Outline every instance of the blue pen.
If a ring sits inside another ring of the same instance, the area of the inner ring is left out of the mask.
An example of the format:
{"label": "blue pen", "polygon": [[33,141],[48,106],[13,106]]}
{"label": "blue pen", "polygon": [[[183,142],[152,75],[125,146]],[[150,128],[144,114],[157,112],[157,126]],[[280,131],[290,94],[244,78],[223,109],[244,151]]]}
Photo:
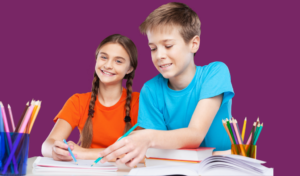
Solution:
{"label": "blue pen", "polygon": [[[129,130],[121,137],[116,141],[118,141],[127,136],[140,124],[137,123]],[[91,166],[93,166],[100,161],[103,157],[99,157]]]}
{"label": "blue pen", "polygon": [[76,165],[78,165],[77,161],[70,148],[68,144],[65,139],[63,139],[63,142],[67,145],[68,145],[68,150],[70,153],[72,157],[75,162]]}

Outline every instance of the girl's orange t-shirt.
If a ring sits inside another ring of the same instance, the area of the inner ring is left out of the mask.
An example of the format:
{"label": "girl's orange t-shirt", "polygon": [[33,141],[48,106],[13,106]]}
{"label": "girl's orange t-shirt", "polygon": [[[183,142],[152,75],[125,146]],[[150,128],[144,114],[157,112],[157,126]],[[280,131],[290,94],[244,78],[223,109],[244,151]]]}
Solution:
{"label": "girl's orange t-shirt", "polygon": [[[94,117],[92,118],[93,130],[93,134],[92,143],[90,148],[105,148],[113,144],[118,138],[122,136],[125,128],[125,123],[124,119],[126,115],[125,106],[127,93],[125,88],[123,88],[122,94],[120,99],[115,105],[108,107],[103,106],[99,101],[97,96],[95,103],[94,112]],[[58,118],[66,120],[71,126],[73,131],[76,126],[79,130],[81,132],[84,126],[88,116],[89,105],[91,97],[91,92],[80,94],[75,94],[69,98],[61,110],[58,114],[54,119],[55,123],[58,119]],[[131,123],[133,127],[137,122],[139,103],[139,92],[132,92],[131,109],[130,111]]]}

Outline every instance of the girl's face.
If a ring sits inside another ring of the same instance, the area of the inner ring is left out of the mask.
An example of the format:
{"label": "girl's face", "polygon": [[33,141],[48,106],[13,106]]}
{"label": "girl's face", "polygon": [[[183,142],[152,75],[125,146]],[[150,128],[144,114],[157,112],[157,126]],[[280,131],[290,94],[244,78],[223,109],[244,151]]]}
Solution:
{"label": "girl's face", "polygon": [[126,51],[120,44],[116,43],[107,43],[100,48],[96,62],[95,70],[101,82],[105,84],[109,84],[109,85],[118,83],[122,82],[123,79],[125,75],[130,73],[133,69],[133,68],[130,63],[130,58],[127,52]]}

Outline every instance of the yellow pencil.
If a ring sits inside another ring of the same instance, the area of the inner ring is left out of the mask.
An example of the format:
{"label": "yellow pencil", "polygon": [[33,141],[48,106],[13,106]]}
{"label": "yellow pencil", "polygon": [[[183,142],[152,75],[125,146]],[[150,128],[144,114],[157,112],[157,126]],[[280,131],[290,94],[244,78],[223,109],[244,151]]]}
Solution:
{"label": "yellow pencil", "polygon": [[35,112],[33,117],[31,119],[29,131],[29,135],[31,131],[34,123],[38,114],[41,107],[41,101],[38,101],[36,112]]}
{"label": "yellow pencil", "polygon": [[246,117],[245,118],[242,131],[242,141],[244,141],[244,139],[246,127],[247,120]]}

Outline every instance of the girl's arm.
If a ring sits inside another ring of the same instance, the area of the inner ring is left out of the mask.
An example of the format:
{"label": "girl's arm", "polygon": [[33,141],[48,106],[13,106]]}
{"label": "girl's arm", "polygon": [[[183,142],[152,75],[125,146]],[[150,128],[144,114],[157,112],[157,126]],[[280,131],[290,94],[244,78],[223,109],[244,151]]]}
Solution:
{"label": "girl's arm", "polygon": [[[42,145],[42,155],[46,157],[51,157],[55,160],[69,161],[73,160],[71,156],[70,157],[69,152],[65,143],[63,143],[63,139],[67,139],[72,131],[72,128],[70,124],[66,121],[62,119],[58,119],[55,125],[47,138]],[[98,153],[102,151],[106,148],[91,149],[83,148],[71,141],[69,141],[68,144],[70,147],[73,153],[77,159],[88,159],[93,160],[98,158]]]}
{"label": "girl's arm", "polygon": [[103,163],[114,158],[118,155],[127,153],[123,158],[117,161],[119,163],[125,163],[130,167],[134,166],[144,157],[146,152],[149,147],[156,148],[168,149],[187,148],[196,148],[200,145],[209,129],[212,122],[219,109],[222,102],[223,94],[214,97],[205,99],[199,101],[194,112],[188,127],[180,129],[167,131],[153,130],[142,130],[136,131],[127,137],[115,143],[102,152],[100,152],[100,156],[106,156],[100,161]]}

